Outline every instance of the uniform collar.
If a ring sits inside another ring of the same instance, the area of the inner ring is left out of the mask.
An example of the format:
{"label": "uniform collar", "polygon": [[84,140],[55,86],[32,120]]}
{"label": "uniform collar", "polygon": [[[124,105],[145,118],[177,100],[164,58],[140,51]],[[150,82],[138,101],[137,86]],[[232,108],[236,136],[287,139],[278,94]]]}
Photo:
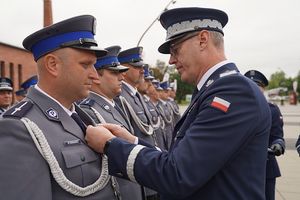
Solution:
{"label": "uniform collar", "polygon": [[91,94],[97,96],[99,96],[100,97],[113,107],[115,107],[115,102],[110,100],[104,96],[91,91],[90,92]]}
{"label": "uniform collar", "polygon": [[137,91],[137,89],[126,82],[124,81],[121,82],[124,83],[130,90],[133,94],[134,95],[136,95]]}
{"label": "uniform collar", "polygon": [[209,69],[202,77],[198,83],[197,86],[198,91],[200,91],[203,86],[207,80],[216,70],[225,65],[232,62],[229,62],[231,61],[225,60],[223,61],[222,61],[218,63]]}
{"label": "uniform collar", "polygon": [[65,107],[58,101],[54,98],[48,94],[40,88],[39,89],[38,85],[35,85],[34,88],[46,96],[54,101],[62,108],[63,108],[64,111],[70,116],[75,112],[75,108],[73,104],[72,103],[71,109],[72,110],[70,110]]}

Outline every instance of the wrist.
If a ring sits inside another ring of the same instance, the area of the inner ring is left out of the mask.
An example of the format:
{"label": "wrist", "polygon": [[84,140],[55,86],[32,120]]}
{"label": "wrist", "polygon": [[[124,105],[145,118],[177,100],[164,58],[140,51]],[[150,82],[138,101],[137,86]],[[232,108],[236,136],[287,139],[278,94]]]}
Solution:
{"label": "wrist", "polygon": [[107,154],[108,149],[110,146],[110,145],[112,142],[116,137],[111,137],[113,138],[108,139],[105,144],[103,149],[103,153],[106,154]]}

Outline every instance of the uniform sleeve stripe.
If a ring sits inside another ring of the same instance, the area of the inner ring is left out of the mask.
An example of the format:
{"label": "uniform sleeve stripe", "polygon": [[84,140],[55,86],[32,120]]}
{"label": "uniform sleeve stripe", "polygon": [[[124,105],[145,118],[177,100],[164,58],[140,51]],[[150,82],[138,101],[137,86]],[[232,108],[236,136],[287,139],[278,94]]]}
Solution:
{"label": "uniform sleeve stripe", "polygon": [[136,145],[131,151],[128,157],[126,169],[127,169],[127,173],[128,177],[131,181],[137,182],[134,175],[134,166],[136,158],[139,152],[144,148],[146,147],[141,145]]}

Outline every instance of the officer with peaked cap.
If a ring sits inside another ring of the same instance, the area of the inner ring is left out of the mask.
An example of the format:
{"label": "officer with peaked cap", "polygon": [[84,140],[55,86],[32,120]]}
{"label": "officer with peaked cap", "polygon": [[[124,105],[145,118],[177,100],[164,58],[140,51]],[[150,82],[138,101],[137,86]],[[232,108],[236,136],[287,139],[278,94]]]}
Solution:
{"label": "officer with peaked cap", "polygon": [[172,141],[172,136],[174,125],[174,119],[172,110],[170,104],[167,103],[169,99],[168,98],[168,93],[169,85],[168,81],[165,81],[160,83],[160,88],[162,89],[158,92],[159,94],[159,100],[157,104],[157,107],[164,122],[164,130],[165,134],[166,144],[167,149],[169,149],[171,145]]}
{"label": "officer with peaked cap", "polygon": [[[120,46],[112,46],[104,49],[108,51],[107,55],[98,59],[95,65],[98,74],[99,80],[92,84],[91,91],[88,98],[83,101],[80,106],[85,111],[93,118],[96,123],[111,123],[120,125],[124,127],[129,131],[132,132],[133,130],[129,121],[118,105],[114,102],[113,98],[114,98],[121,93],[121,84],[124,77],[123,73],[127,71],[129,67],[121,66],[117,58],[121,48]],[[119,187],[114,187],[116,192],[122,200],[142,200],[142,190],[141,186],[135,183],[123,179],[112,177],[112,184],[118,184]]]}
{"label": "officer with peaked cap", "polygon": [[28,90],[30,87],[36,84],[37,84],[38,79],[37,75],[35,75],[29,78],[20,85],[20,89],[15,92],[17,99],[18,102],[25,98]]}
{"label": "officer with peaked cap", "polygon": [[0,115],[7,110],[12,103],[12,96],[13,84],[11,80],[11,79],[4,77],[0,77]]}
{"label": "officer with peaked cap", "polygon": [[144,68],[143,70],[144,64],[142,58],[142,53],[143,47],[135,47],[130,49],[119,52],[118,59],[121,65],[128,67],[129,69],[124,76],[124,80],[122,83],[122,91],[120,97],[116,98],[116,101],[129,117],[134,129],[134,133],[136,136],[145,140],[154,145],[154,140],[152,136],[153,132],[153,128],[150,124],[150,115],[148,111],[144,105],[144,103],[137,89],[138,84],[144,81]]}
{"label": "officer with peaked cap", "polygon": [[[124,78],[122,85],[122,91],[120,95],[116,100],[116,101],[130,119],[132,125],[134,129],[134,133],[137,137],[141,138],[154,145],[155,143],[155,139],[153,133],[153,128],[151,124],[151,115],[143,99],[141,94],[137,90],[137,85],[144,81],[144,67],[145,63],[143,62],[142,55],[143,47],[135,47],[119,52],[118,59],[121,64],[129,68],[129,70],[125,73]],[[146,196],[155,196],[156,192],[146,189]]]}
{"label": "officer with peaked cap", "polygon": [[108,171],[108,161],[106,157],[95,152],[88,146],[84,138],[87,124],[94,124],[86,113],[73,103],[87,97],[94,81],[99,81],[94,65],[98,57],[106,55],[107,51],[97,48],[97,43],[94,38],[95,28],[95,18],[89,14],[68,19],[42,29],[28,36],[23,42],[24,47],[33,53],[34,58],[37,63],[37,70],[39,79],[37,85],[30,87],[26,98],[18,104],[6,111],[0,121],[0,157],[3,161],[0,166],[0,179],[5,181],[0,182],[0,194],[7,199],[29,199],[33,200],[78,199],[92,200],[97,199],[116,199]]}
{"label": "officer with peaked cap", "polygon": [[153,87],[152,85],[152,81],[154,78],[150,73],[148,64],[147,66],[146,64],[144,67],[144,77],[145,81],[140,83],[137,88],[140,93],[142,96],[145,103],[146,107],[151,115],[150,121],[152,126],[154,130],[153,137],[154,137],[155,145],[161,149],[165,150],[166,149],[165,145],[164,136],[165,135],[164,130],[164,123],[159,111],[154,103],[150,100],[149,91]]}
{"label": "officer with peaked cap", "polygon": [[153,79],[150,84],[147,91],[147,96],[149,97],[149,101],[154,105],[155,109],[158,113],[160,120],[160,127],[162,130],[160,134],[156,134],[157,145],[160,149],[164,150],[168,150],[167,143],[167,139],[165,129],[165,123],[162,114],[159,109],[158,105],[159,105],[160,98],[159,97],[159,91],[163,89],[159,87],[159,81],[155,79]]}
{"label": "officer with peaked cap", "polygon": [[175,79],[174,82],[170,83],[170,87],[169,87],[170,89],[168,91],[168,95],[169,95],[168,99],[167,103],[168,102],[171,108],[173,115],[174,120],[174,124],[176,124],[179,120],[181,116],[179,109],[179,107],[176,101],[175,101],[177,86],[177,82]]}
{"label": "officer with peaked cap", "polygon": [[138,146],[134,142],[136,138],[124,130],[117,126],[107,124],[102,127],[88,127],[86,137],[89,145],[99,152],[104,152],[109,160],[110,174],[118,175],[159,191],[163,200],[179,199],[184,200],[216,200],[249,199],[262,200],[266,198],[264,194],[268,135],[271,125],[271,117],[267,102],[265,98],[255,83],[239,73],[238,68],[225,57],[223,37],[223,29],[228,20],[227,14],[221,10],[191,7],[166,10],[160,17],[160,22],[167,31],[167,41],[159,47],[159,51],[170,55],[169,63],[175,65],[180,75],[181,80],[197,87],[198,91],[183,115],[175,127],[173,133],[174,140],[168,152],[160,151],[153,147],[144,144],[139,140]]}
{"label": "officer with peaked cap", "polygon": [[[272,121],[271,126],[268,145],[269,151],[267,159],[266,172],[266,181],[265,192],[266,200],[275,200],[275,192],[276,178],[281,176],[280,169],[275,156],[279,156],[283,154],[285,150],[285,145],[283,127],[283,119],[282,115],[278,106],[270,102],[268,102],[271,113],[271,117]],[[268,81],[266,77],[260,72],[256,70],[250,70],[244,74],[247,77],[252,80],[258,85],[262,92],[263,92],[268,85]]]}

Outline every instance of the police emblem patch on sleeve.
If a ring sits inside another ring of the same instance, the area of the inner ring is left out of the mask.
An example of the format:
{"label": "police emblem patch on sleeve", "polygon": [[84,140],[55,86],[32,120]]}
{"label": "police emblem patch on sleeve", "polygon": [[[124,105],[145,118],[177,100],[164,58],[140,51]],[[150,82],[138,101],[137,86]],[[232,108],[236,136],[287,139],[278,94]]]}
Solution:
{"label": "police emblem patch on sleeve", "polygon": [[210,106],[218,109],[224,112],[227,112],[231,103],[223,99],[218,97],[214,97],[214,98],[210,105],[212,105]]}

